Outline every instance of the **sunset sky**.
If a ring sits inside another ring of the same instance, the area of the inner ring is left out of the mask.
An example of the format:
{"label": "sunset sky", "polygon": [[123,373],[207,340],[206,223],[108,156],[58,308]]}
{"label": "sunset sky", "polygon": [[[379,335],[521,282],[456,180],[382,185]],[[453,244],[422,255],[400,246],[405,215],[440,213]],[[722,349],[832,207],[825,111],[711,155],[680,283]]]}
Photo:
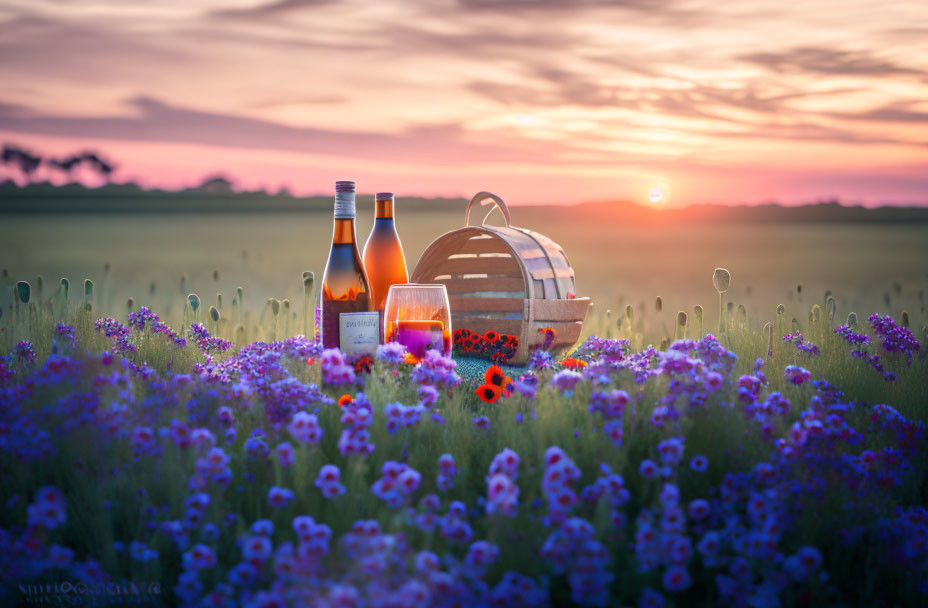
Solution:
{"label": "sunset sky", "polygon": [[467,195],[486,188],[514,203],[568,203],[609,200],[646,202],[656,183],[665,194],[660,204],[802,202],[837,196],[847,202],[928,204],[928,4],[925,0],[864,2],[855,1],[581,0],[425,0],[421,1],[215,0],[0,0],[0,143],[15,143],[44,154],[62,154],[89,148],[100,151],[120,166],[115,179],[166,187],[189,186],[218,171],[233,177],[240,188],[288,186],[295,193],[329,193],[335,179],[357,179],[361,191],[388,190],[411,195]]}

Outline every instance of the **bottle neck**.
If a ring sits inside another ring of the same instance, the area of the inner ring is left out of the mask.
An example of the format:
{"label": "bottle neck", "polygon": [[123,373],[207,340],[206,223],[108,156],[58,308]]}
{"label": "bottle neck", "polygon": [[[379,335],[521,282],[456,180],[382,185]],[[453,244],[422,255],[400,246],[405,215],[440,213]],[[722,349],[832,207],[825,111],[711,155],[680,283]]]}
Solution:
{"label": "bottle neck", "polygon": [[394,200],[384,199],[386,200],[375,200],[375,219],[393,219],[394,215],[393,206],[394,208]]}
{"label": "bottle neck", "polygon": [[333,240],[333,244],[350,244],[355,243],[356,239],[355,234],[355,222],[354,218],[335,218],[334,223]]}
{"label": "bottle neck", "polygon": [[354,219],[356,215],[355,193],[353,189],[349,190],[336,190],[334,209],[334,216],[336,220],[341,219]]}

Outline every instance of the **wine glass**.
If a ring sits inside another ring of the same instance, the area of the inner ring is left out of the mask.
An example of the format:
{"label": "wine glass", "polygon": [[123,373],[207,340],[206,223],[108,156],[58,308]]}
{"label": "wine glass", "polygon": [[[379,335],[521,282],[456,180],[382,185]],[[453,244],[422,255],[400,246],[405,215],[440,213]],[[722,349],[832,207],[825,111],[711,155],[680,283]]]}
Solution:
{"label": "wine glass", "polygon": [[446,287],[441,284],[393,284],[389,289],[384,312],[384,330],[385,342],[398,342],[406,347],[407,351],[414,362],[420,361],[429,349],[436,349],[445,357],[451,354],[451,321],[449,301]]}

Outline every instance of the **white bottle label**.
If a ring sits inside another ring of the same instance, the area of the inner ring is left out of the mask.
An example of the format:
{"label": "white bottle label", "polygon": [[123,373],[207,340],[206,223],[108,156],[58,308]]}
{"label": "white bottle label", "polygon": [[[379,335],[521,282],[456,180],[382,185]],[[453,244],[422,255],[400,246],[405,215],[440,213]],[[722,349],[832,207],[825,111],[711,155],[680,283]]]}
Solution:
{"label": "white bottle label", "polygon": [[339,345],[342,352],[349,355],[358,354],[374,355],[379,344],[380,330],[380,317],[378,312],[359,312],[357,313],[340,313],[339,317],[340,341]]}

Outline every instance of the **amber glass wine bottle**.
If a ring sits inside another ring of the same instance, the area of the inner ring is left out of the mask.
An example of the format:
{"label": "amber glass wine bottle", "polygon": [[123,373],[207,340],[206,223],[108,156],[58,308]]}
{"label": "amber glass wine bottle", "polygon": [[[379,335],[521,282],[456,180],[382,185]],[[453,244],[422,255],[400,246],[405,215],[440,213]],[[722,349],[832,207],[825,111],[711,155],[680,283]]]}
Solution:
{"label": "amber glass wine bottle", "polygon": [[378,311],[382,320],[385,305],[390,285],[408,283],[408,274],[403,249],[395,227],[394,218],[394,194],[382,192],[375,195],[375,222],[364,249],[363,259],[370,283],[372,298],[372,309]]}
{"label": "amber glass wine bottle", "polygon": [[355,183],[351,181],[337,181],[336,186],[333,239],[323,278],[321,322],[323,347],[328,348],[338,347],[348,354],[363,353],[373,353],[379,341],[379,316],[371,309],[371,292],[367,276],[357,248],[355,224]]}

